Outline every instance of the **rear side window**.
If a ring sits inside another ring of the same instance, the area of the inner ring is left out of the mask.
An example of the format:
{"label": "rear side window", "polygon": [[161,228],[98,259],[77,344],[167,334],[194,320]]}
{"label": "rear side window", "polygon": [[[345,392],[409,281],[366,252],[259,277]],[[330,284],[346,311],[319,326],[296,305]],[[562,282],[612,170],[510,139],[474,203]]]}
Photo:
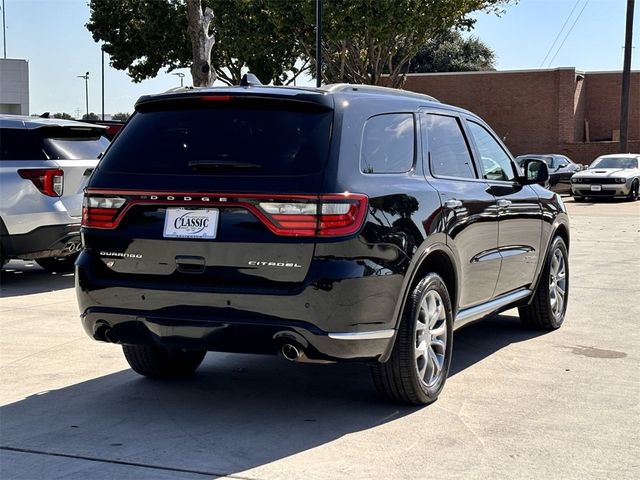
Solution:
{"label": "rear side window", "polygon": [[41,136],[32,130],[20,129],[14,129],[6,128],[0,130],[0,160],[46,160],[47,158],[43,150]]}
{"label": "rear side window", "polygon": [[99,168],[113,172],[176,175],[302,175],[317,172],[324,167],[328,154],[332,121],[332,112],[318,106],[293,102],[237,100],[191,102],[178,105],[167,103],[154,106],[151,110],[136,113],[122,131],[101,162]]}
{"label": "rear side window", "polygon": [[449,116],[434,114],[428,114],[425,119],[428,136],[428,143],[431,171],[434,176],[461,178],[476,178],[476,175],[471,155],[458,118]]}
{"label": "rear side window", "polygon": [[405,113],[379,115],[368,119],[364,126],[360,158],[361,170],[365,173],[406,173],[413,167],[415,146],[415,124],[413,114]]}
{"label": "rear side window", "polygon": [[[467,124],[480,155],[484,173],[484,178],[488,180],[509,181],[514,180],[515,175],[510,158],[487,129],[477,123],[469,121]],[[544,160],[548,163],[548,159]]]}

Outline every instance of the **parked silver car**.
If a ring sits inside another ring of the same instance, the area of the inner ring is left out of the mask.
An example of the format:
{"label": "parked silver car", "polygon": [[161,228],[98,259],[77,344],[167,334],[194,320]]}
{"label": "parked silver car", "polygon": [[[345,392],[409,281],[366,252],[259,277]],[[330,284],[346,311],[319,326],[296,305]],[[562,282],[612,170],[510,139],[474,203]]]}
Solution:
{"label": "parked silver car", "polygon": [[625,197],[632,201],[638,199],[640,187],[640,154],[612,154],[598,157],[587,169],[574,175],[571,180],[572,193],[576,201],[580,201],[587,197]]}
{"label": "parked silver car", "polygon": [[98,162],[97,158],[110,143],[104,135],[106,127],[73,121],[11,115],[0,115],[0,266],[10,259],[33,259],[46,270],[55,271],[70,270],[81,245],[79,235],[84,185]]}

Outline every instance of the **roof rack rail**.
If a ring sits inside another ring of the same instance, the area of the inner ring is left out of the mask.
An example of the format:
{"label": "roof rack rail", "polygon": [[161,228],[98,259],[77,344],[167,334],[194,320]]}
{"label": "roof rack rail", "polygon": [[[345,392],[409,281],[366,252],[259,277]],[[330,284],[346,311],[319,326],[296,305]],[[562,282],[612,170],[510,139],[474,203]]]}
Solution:
{"label": "roof rack rail", "polygon": [[438,99],[429,95],[393,88],[372,85],[358,84],[339,83],[335,84],[330,84],[319,87],[322,89],[332,93],[339,92],[358,92],[376,94],[392,95],[407,98],[407,97],[425,100],[440,103]]}

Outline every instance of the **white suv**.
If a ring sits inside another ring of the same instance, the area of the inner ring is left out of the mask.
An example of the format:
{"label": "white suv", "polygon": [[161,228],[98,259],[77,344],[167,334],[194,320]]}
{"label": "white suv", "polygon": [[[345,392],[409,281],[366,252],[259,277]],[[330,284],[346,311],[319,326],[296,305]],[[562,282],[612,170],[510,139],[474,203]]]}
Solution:
{"label": "white suv", "polygon": [[81,246],[79,234],[84,186],[109,142],[105,135],[105,127],[73,121],[11,115],[0,115],[0,266],[10,259],[33,259],[48,271],[63,271],[70,270]]}

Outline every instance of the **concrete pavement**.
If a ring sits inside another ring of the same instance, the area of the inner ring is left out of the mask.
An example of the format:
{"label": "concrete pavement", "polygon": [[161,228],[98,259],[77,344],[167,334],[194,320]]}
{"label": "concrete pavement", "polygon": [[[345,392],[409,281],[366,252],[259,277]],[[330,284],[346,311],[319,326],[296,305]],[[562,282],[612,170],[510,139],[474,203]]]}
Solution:
{"label": "concrete pavement", "polygon": [[497,478],[639,478],[640,469],[640,202],[575,203],[568,199],[572,225],[570,300],[567,321],[559,331],[543,334],[521,329],[514,310],[456,332],[452,370],[443,394],[434,405],[423,408],[400,407],[378,400],[365,365],[297,365],[276,358],[210,353],[194,378],[184,382],[155,382],[139,377],[128,369],[119,347],[90,341],[80,327],[71,276],[49,275],[31,263],[13,262],[2,281],[0,311],[0,478],[106,478],[193,479],[223,477],[236,479]]}

